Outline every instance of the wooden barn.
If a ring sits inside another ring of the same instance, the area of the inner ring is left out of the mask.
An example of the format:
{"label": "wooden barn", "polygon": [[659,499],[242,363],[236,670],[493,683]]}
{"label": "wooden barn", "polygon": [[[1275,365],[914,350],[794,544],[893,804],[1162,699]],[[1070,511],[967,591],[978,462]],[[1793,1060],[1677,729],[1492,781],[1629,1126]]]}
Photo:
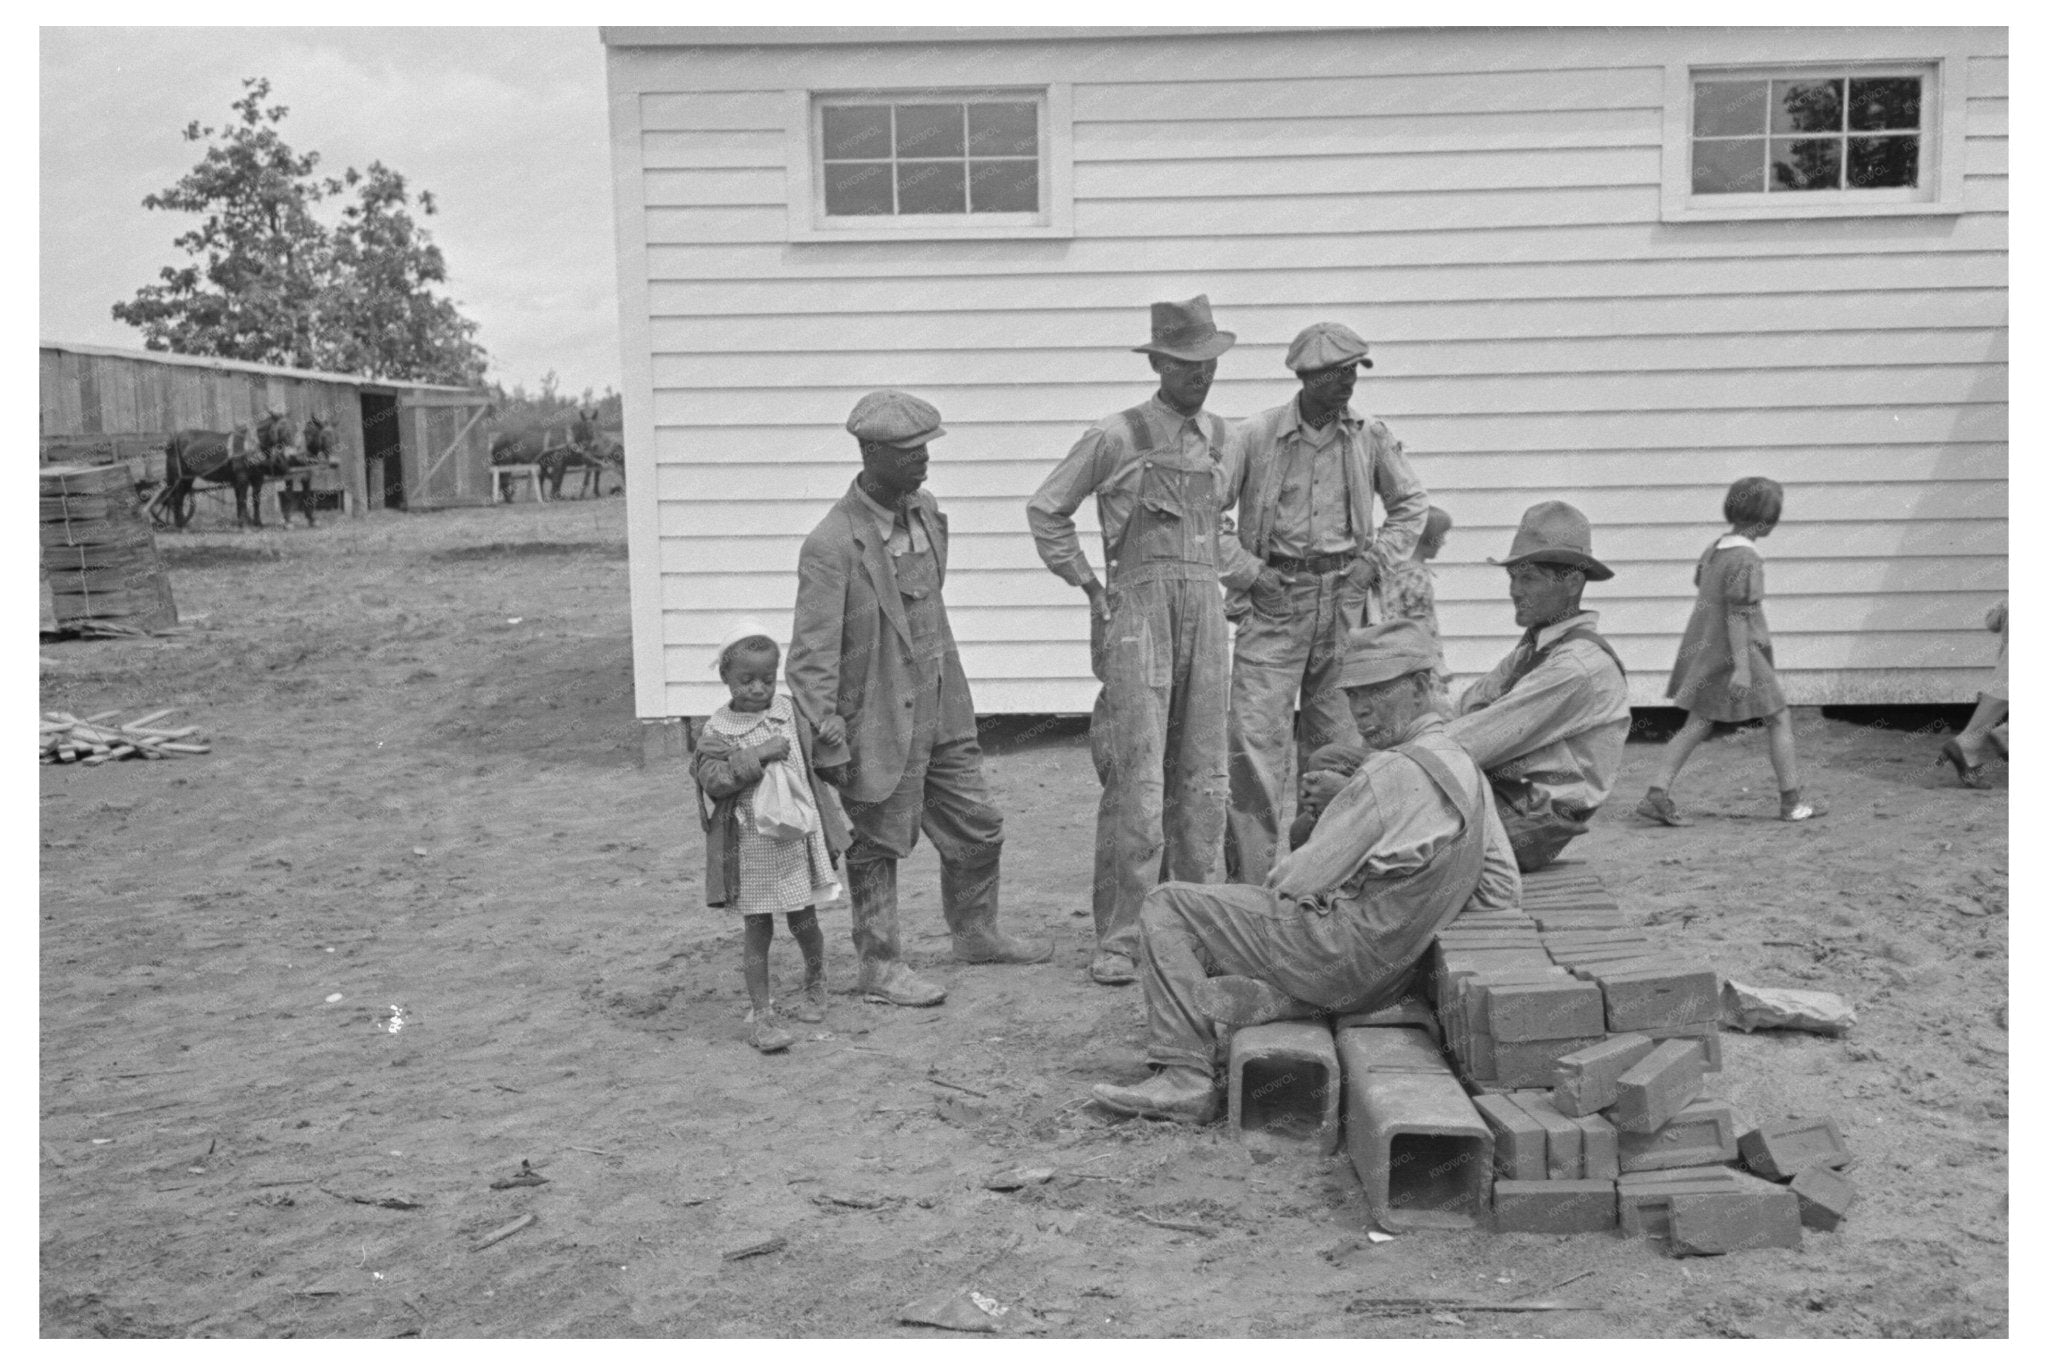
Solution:
{"label": "wooden barn", "polygon": [[287,414],[295,431],[316,414],[329,425],[339,466],[314,485],[338,492],[351,513],[380,508],[420,510],[486,504],[491,501],[486,396],[468,388],[398,382],[215,358],[44,341],[40,346],[40,437],[45,459],[73,460],[107,454],[148,463],[153,476],[161,474],[163,444],[172,431],[183,429],[225,431],[275,408]]}
{"label": "wooden barn", "polygon": [[1342,320],[1373,344],[1354,405],[1387,420],[1456,527],[1436,572],[1450,667],[1468,677],[1500,657],[1517,636],[1497,567],[1525,505],[1560,496],[1587,511],[1615,578],[1587,593],[1627,665],[1636,704],[1658,705],[1694,595],[1692,571],[1734,477],[1764,473],[1787,486],[1785,522],[1765,546],[1777,657],[1794,703],[1957,702],[1973,697],[1994,653],[1980,620],[2007,581],[2008,35],[1998,28],[1586,29],[606,28],[627,422],[637,709],[643,719],[704,715],[725,699],[710,663],[728,621],[751,613],[787,630],[799,543],[858,469],[844,417],[865,390],[905,387],[943,412],[930,480],[955,529],[947,601],[979,707],[990,712],[1086,712],[1093,698],[1083,597],[1040,566],[1023,503],[1091,421],[1146,397],[1147,304],[1205,292],[1240,343],[1223,358],[1209,406],[1234,418],[1289,400],[1285,346],[1309,322]]}

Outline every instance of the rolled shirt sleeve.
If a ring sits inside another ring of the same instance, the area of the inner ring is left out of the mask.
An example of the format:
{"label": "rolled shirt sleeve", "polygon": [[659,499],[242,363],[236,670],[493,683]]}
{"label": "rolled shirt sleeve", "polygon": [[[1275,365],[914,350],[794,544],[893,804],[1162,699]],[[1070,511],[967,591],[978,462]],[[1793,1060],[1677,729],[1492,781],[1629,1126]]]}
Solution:
{"label": "rolled shirt sleeve", "polygon": [[1367,434],[1373,486],[1385,511],[1373,542],[1373,552],[1384,570],[1412,556],[1425,525],[1430,498],[1407,457],[1403,445],[1382,422],[1375,420],[1368,427]]}
{"label": "rolled shirt sleeve", "polygon": [[1485,695],[1496,676],[1492,673],[1469,689],[1460,706],[1464,713],[1447,722],[1447,731],[1488,774],[1518,757],[1565,739],[1612,718],[1613,703],[1602,681],[1579,651],[1568,644],[1558,647],[1508,691],[1488,701]]}
{"label": "rolled shirt sleeve", "polygon": [[1074,586],[1083,586],[1097,578],[1082,547],[1073,516],[1083,501],[1114,474],[1118,449],[1102,428],[1096,426],[1084,434],[1026,504],[1026,516],[1039,557],[1053,573]]}
{"label": "rolled shirt sleeve", "polygon": [[1464,908],[1477,912],[1519,909],[1522,884],[1517,864],[1489,783],[1483,793],[1485,812],[1485,849],[1483,866],[1477,887]]}

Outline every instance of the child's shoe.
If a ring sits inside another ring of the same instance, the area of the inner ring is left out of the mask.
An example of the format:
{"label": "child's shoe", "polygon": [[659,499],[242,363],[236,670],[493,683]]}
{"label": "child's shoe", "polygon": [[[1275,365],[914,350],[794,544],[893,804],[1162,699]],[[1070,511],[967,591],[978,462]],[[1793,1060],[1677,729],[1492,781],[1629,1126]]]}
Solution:
{"label": "child's shoe", "polygon": [[1666,791],[1660,788],[1651,788],[1635,809],[1637,815],[1646,819],[1669,826],[1678,827],[1690,825],[1691,820],[1681,815]]}
{"label": "child's shoe", "polygon": [[750,1010],[747,1018],[749,1043],[760,1052],[767,1053],[779,1052],[790,1047],[795,1040],[794,1036],[781,1026],[775,1009],[771,1006],[758,1011]]}
{"label": "child's shoe", "polygon": [[810,1024],[825,1022],[827,1011],[827,992],[823,979],[806,984],[792,1012],[792,1016],[798,1021]]}

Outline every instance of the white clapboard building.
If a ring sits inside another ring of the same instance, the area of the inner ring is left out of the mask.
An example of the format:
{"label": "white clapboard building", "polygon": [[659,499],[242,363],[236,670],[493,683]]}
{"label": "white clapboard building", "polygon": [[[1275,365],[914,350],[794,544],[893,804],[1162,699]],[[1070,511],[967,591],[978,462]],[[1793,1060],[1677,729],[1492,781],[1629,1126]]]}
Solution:
{"label": "white clapboard building", "polygon": [[[1389,423],[1456,527],[1436,575],[1450,667],[1465,676],[1489,666],[1517,635],[1495,567],[1526,504],[1561,496],[1588,512],[1615,578],[1588,591],[1644,705],[1656,705],[1693,600],[1692,571],[1732,478],[1764,473],[1787,486],[1786,521],[1767,543],[1770,618],[1787,693],[1796,704],[1969,700],[1994,652],[1980,621],[2007,576],[2007,37],[1987,28],[1500,29],[605,28],[620,269],[637,709],[643,719],[705,715],[725,698],[710,664],[728,623],[755,614],[787,636],[800,541],[858,470],[844,417],[865,390],[904,387],[942,410],[931,480],[955,531],[946,600],[981,711],[1083,712],[1093,701],[1083,597],[1040,566],[1023,503],[1091,421],[1146,397],[1148,303],[1205,293],[1240,344],[1223,358],[1210,407],[1237,418],[1291,397],[1284,348],[1306,323],[1340,319],[1373,343],[1355,403]],[[1091,560],[1101,562],[1091,507],[1082,514]]]}

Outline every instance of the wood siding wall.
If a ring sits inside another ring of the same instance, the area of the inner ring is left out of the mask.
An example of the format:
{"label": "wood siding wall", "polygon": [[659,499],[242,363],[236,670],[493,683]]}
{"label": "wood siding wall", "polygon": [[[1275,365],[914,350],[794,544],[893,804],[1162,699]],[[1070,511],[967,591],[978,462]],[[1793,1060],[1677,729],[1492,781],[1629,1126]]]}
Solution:
{"label": "wood siding wall", "polygon": [[[907,387],[938,405],[950,434],[935,445],[932,481],[956,532],[946,598],[982,711],[1085,711],[1093,701],[1083,597],[1041,568],[1024,523],[1023,502],[1091,420],[1145,397],[1147,303],[1205,291],[1240,344],[1222,360],[1211,408],[1239,417],[1290,398],[1285,345],[1309,321],[1343,319],[1374,343],[1355,403],[1388,421],[1456,526],[1436,573],[1450,665],[1462,677],[1491,665],[1516,637],[1497,568],[1524,505],[1560,496],[1582,507],[1617,578],[1587,593],[1629,668],[1636,704],[1657,704],[1694,596],[1690,575],[1732,478],[1765,473],[1787,486],[1786,520],[1768,543],[1771,624],[1788,694],[1796,703],[1969,699],[1992,658],[1980,617],[2007,582],[2007,67],[2001,30],[1462,30],[755,48],[613,48],[610,58],[631,479],[638,709],[643,716],[704,714],[725,699],[710,662],[728,621],[750,613],[786,630],[799,542],[858,468],[844,415],[868,388]],[[1948,78],[1967,82],[1964,213],[1951,215],[1696,223],[1659,221],[1666,68],[1670,63],[1848,61],[1900,52],[1963,52]],[[791,244],[787,238],[786,90],[1071,83],[1075,235],[1072,240]],[[1101,563],[1091,508],[1081,515],[1091,561]]]}

